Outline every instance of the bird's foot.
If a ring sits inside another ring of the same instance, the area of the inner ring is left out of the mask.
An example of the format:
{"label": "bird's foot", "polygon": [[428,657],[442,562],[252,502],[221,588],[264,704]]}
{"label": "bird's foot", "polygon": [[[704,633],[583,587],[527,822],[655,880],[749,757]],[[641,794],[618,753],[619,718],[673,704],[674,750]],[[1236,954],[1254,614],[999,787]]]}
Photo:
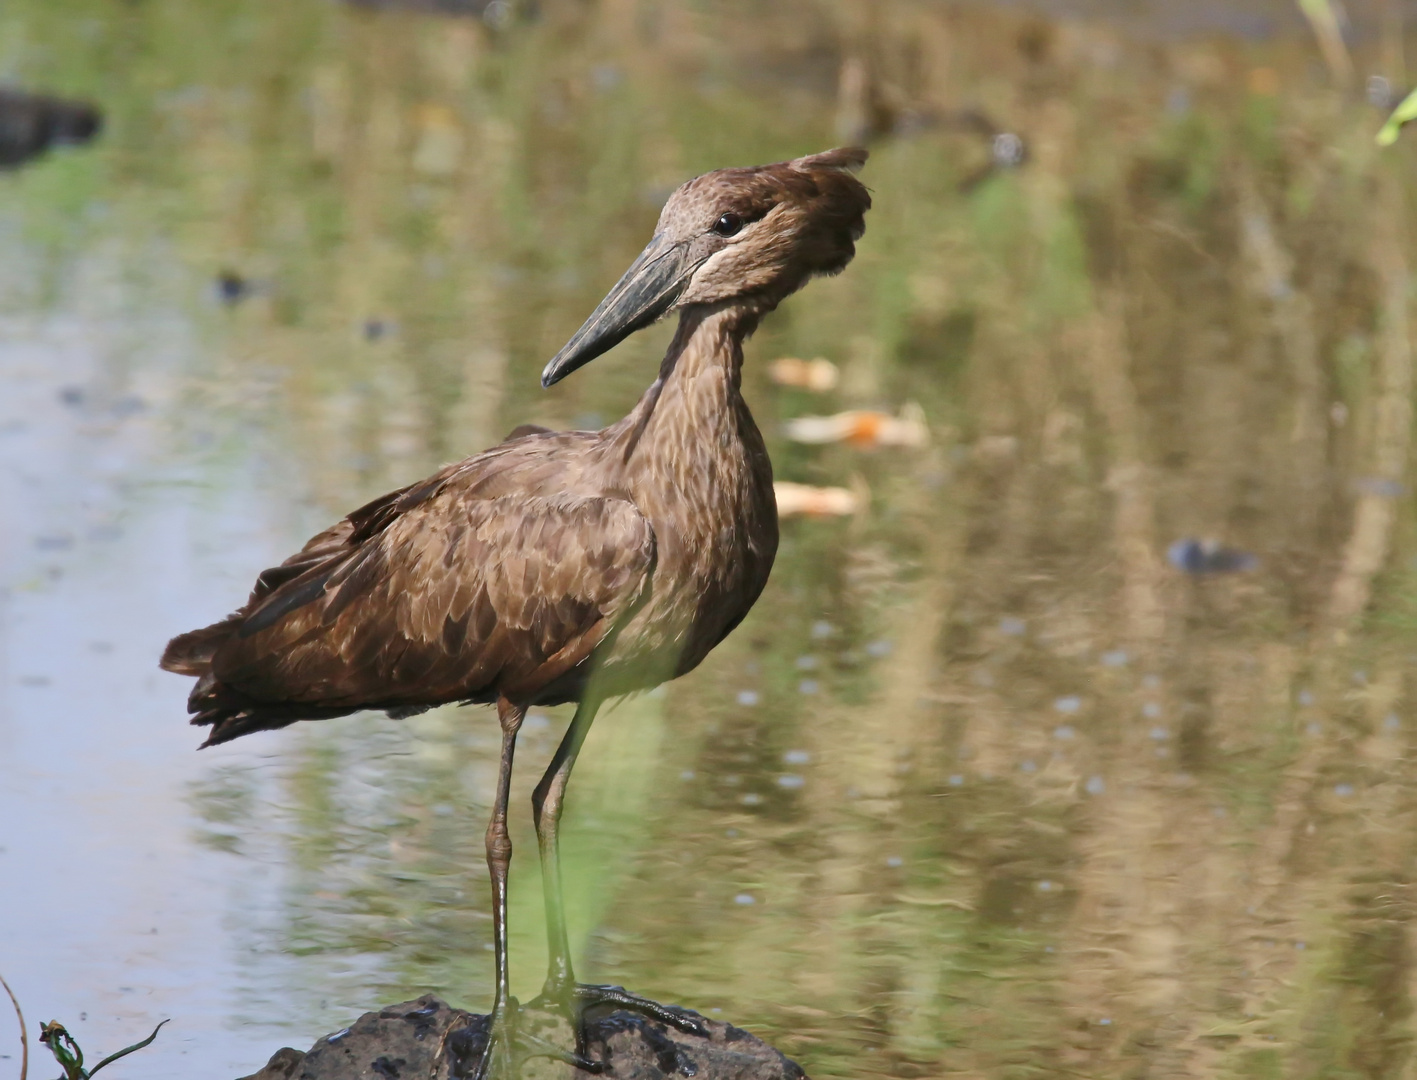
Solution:
{"label": "bird's foot", "polygon": [[[588,1043],[588,1035],[585,1017],[589,1010],[604,1006],[637,1013],[688,1034],[706,1038],[711,1034],[704,1019],[690,1010],[662,1004],[629,992],[622,987],[570,982],[559,984],[549,981],[537,999],[528,1005],[559,1011],[569,1019],[575,1032],[577,1057],[585,1059]],[[600,1072],[606,1067],[604,1062],[594,1062]]]}
{"label": "bird's foot", "polygon": [[604,1064],[586,1058],[582,1053],[566,1050],[522,1028],[519,1022],[520,1007],[513,997],[502,1011],[496,1011],[481,1024],[461,1030],[460,1038],[450,1039],[448,1049],[452,1058],[450,1075],[465,1080],[517,1080],[523,1063],[530,1058],[547,1057],[563,1062],[587,1073],[599,1074],[604,1071]]}

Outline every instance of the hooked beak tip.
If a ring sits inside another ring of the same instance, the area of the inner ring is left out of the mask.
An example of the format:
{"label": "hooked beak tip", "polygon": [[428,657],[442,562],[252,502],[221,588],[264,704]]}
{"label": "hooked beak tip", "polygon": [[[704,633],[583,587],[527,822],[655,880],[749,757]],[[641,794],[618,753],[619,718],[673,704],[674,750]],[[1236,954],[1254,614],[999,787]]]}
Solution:
{"label": "hooked beak tip", "polygon": [[540,377],[541,385],[543,389],[549,388],[559,382],[566,376],[581,366],[585,361],[576,359],[577,350],[571,348],[575,343],[574,339],[545,365]]}
{"label": "hooked beak tip", "polygon": [[541,375],[542,388],[548,388],[575,370],[604,353],[634,332],[656,321],[672,308],[683,288],[690,267],[686,266],[682,247],[656,236],[572,338],[546,366]]}

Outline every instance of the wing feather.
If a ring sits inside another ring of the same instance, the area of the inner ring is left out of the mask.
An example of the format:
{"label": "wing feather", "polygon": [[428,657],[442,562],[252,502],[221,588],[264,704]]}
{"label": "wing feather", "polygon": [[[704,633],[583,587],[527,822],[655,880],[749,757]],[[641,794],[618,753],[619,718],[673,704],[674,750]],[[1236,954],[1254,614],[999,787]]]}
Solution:
{"label": "wing feather", "polygon": [[654,536],[646,518],[627,500],[607,497],[509,495],[479,500],[454,484],[434,479],[376,502],[314,540],[287,565],[303,567],[293,575],[279,567],[263,576],[237,632],[216,649],[211,668],[219,682],[259,702],[305,703],[322,708],[387,707],[476,698],[514,686],[525,688],[539,676],[583,660],[642,599],[654,561]]}

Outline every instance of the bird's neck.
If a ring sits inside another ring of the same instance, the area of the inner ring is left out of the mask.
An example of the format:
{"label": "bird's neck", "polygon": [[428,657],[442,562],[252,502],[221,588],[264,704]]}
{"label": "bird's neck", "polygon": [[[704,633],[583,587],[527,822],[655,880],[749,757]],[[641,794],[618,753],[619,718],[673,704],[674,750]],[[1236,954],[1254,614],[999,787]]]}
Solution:
{"label": "bird's neck", "polygon": [[660,368],[659,379],[666,383],[677,381],[681,384],[688,384],[707,374],[726,374],[734,390],[739,387],[743,357],[742,343],[756,328],[761,314],[739,305],[705,305],[687,309],[681,313],[677,330]]}
{"label": "bird's neck", "polygon": [[738,421],[740,411],[746,412],[739,392],[743,358],[742,341],[755,330],[762,313],[739,305],[703,305],[682,311],[677,331],[667,351],[658,377],[620,424],[626,458],[642,450],[641,440],[667,435],[665,428],[703,430]]}

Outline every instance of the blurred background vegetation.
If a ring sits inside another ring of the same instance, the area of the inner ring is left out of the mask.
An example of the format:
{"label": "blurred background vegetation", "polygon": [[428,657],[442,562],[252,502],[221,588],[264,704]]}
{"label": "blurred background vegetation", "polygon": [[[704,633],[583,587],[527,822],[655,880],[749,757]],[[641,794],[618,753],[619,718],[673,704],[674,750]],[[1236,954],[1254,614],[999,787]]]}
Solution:
{"label": "blurred background vegetation", "polygon": [[[1408,87],[1403,5],[1354,6],[1337,39],[1289,5],[992,5],[910,0],[565,0],[464,5],[460,16],[308,0],[11,0],[0,8],[0,72],[8,81],[101,103],[102,139],[0,177],[0,313],[101,308],[118,342],[100,382],[111,402],[136,394],[159,423],[151,458],[196,470],[168,499],[207,499],[252,465],[271,481],[267,527],[290,544],[362,501],[495,441],[517,423],[598,427],[626,411],[649,380],[670,328],[645,332],[546,394],[536,374],[645,242],[665,194],[692,174],[865,140],[875,205],[854,265],[786,303],[751,342],[745,385],[781,479],[853,489],[864,505],[851,517],[786,521],[777,569],[753,616],[695,674],[601,716],[571,790],[567,845],[583,975],[718,1014],[765,1036],[819,1077],[1074,1076],[1413,1077],[1417,842],[1417,570],[1411,485],[1413,154],[1410,135],[1381,150],[1373,135]],[[490,1001],[491,958],[481,834],[495,767],[495,725],[477,710],[446,709],[401,723],[368,716],[270,735],[277,759],[232,765],[212,751],[188,794],[196,843],[228,853],[235,883],[252,860],[284,868],[279,912],[257,918],[231,889],[232,948],[256,945],[239,1020],[272,1023],[260,950],[299,958],[279,969],[303,1030],[340,1027],[361,1010],[432,989],[471,1009]],[[926,446],[799,445],[781,434],[789,417],[908,406],[925,416]],[[529,821],[519,820],[514,871],[515,991],[534,994],[541,978],[540,899]],[[827,392],[773,385],[765,361],[784,355],[832,360],[841,380]],[[524,729],[519,808],[567,717],[559,709]],[[190,328],[193,345],[158,364],[144,340],[164,320]],[[237,549],[211,615],[234,605],[251,566]]]}

